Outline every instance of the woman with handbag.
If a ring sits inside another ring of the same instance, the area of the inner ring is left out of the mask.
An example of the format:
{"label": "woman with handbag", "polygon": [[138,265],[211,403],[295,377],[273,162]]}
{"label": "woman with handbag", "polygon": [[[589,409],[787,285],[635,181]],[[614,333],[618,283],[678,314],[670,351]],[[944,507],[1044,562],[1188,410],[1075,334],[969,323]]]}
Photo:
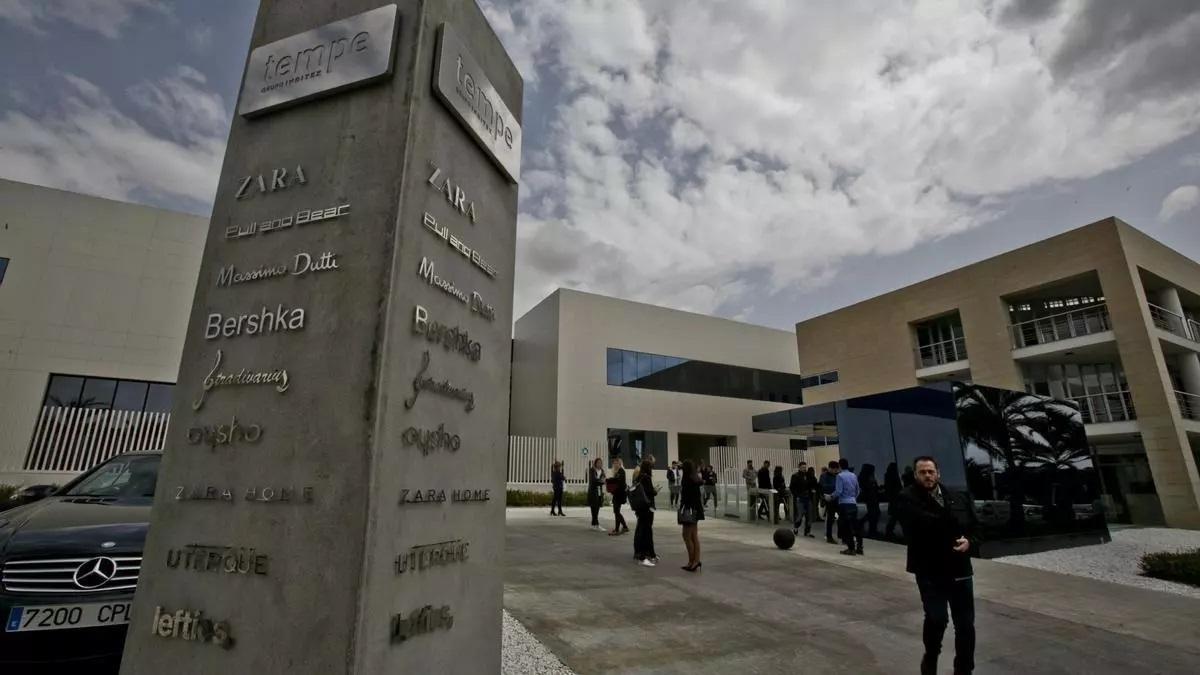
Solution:
{"label": "woman with handbag", "polygon": [[608,481],[609,491],[612,495],[612,501],[614,516],[614,528],[607,533],[611,536],[628,533],[629,529],[621,511],[622,506],[627,502],[629,488],[622,459],[618,457],[613,460],[612,467],[612,476]]}
{"label": "woman with handbag", "polygon": [[653,458],[646,457],[635,472],[632,488],[629,493],[631,507],[634,509],[637,521],[634,537],[634,549],[635,557],[643,566],[654,567],[658,561],[653,542],[653,521],[655,510],[655,496],[657,491],[652,483],[653,465]]}
{"label": "woman with handbag", "polygon": [[682,535],[688,554],[688,564],[681,569],[694,573],[701,567],[700,554],[700,546],[698,536],[698,522],[704,519],[704,513],[701,492],[702,479],[699,475],[694,464],[690,460],[684,462],[682,470],[680,507],[678,513],[678,522],[682,527]]}
{"label": "woman with handbag", "polygon": [[591,510],[591,529],[599,531],[603,531],[599,524],[598,515],[603,502],[603,496],[605,488],[605,473],[602,458],[596,458],[588,469],[587,476],[588,491],[587,496],[588,504]]}

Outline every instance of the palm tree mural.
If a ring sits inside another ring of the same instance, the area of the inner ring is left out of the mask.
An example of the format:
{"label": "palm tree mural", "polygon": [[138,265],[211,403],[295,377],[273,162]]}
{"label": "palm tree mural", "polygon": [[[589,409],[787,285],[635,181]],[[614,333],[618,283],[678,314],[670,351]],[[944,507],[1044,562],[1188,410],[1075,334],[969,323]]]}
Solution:
{"label": "palm tree mural", "polygon": [[1051,473],[1060,470],[1076,470],[1080,462],[1091,458],[1078,409],[1071,403],[1021,392],[957,383],[954,387],[959,429],[964,441],[975,444],[990,456],[992,461],[1002,464],[1009,488],[1009,526],[1016,531],[1024,527],[1025,521],[1025,487],[1030,472],[1035,470]]}

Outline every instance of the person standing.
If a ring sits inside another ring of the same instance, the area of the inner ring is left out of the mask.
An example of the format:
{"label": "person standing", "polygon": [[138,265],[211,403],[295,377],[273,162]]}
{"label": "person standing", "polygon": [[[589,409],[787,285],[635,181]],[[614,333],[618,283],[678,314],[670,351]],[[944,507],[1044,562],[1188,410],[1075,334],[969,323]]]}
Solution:
{"label": "person standing", "polygon": [[752,460],[747,460],[746,466],[742,474],[747,490],[747,501],[754,499],[757,482],[757,476]]}
{"label": "person standing", "polygon": [[973,672],[975,641],[972,555],[978,553],[979,544],[977,519],[971,498],[964,493],[952,492],[942,485],[936,460],[927,455],[915,459],[914,484],[902,491],[898,499],[899,515],[907,542],[907,571],[915,576],[924,611],[922,675],[936,674],[945,628],[952,617],[955,633],[954,674],[963,675]]}
{"label": "person standing", "polygon": [[827,543],[833,544],[837,543],[833,536],[834,523],[836,519],[837,505],[832,496],[836,488],[836,477],[839,466],[837,461],[830,461],[827,467],[823,469],[819,482],[821,496],[825,504],[826,538]]}
{"label": "person standing", "polygon": [[669,490],[670,502],[670,506],[673,508],[677,506],[679,499],[680,489],[678,481],[678,462],[673,461],[670,465],[667,471],[667,478]]}
{"label": "person standing", "polygon": [[790,497],[782,465],[777,465],[774,470],[772,481],[772,487],[775,491],[776,497],[775,511],[773,514],[773,522],[777,523],[784,517],[779,514],[780,507],[783,507],[785,515]]}
{"label": "person standing", "polygon": [[565,516],[562,510],[564,489],[565,485],[565,475],[563,471],[563,464],[561,460],[555,460],[552,465],[552,481],[553,497],[550,511],[550,515],[555,516]]}
{"label": "person standing", "polygon": [[588,504],[591,511],[591,528],[598,531],[602,531],[598,518],[599,511],[603,504],[603,497],[605,489],[605,472],[601,458],[597,457],[590,466],[587,473]]}
{"label": "person standing", "polygon": [[611,491],[614,516],[614,527],[608,534],[612,536],[627,533],[629,529],[620,509],[627,502],[628,494],[628,483],[622,460],[619,456],[613,460],[611,481],[612,485]]}
{"label": "person standing", "polygon": [[857,502],[860,492],[859,483],[847,460],[843,458],[838,461],[839,468],[836,477],[836,482],[833,500],[837,507],[842,538],[847,548],[840,552],[845,555],[863,555],[863,546],[861,528],[859,524]]}
{"label": "person standing", "polygon": [[[688,460],[683,463],[680,476],[681,488],[680,504],[677,519],[682,528],[682,535],[688,555],[688,564],[681,568],[694,573],[701,567],[700,555],[700,545],[698,537],[698,522],[705,520],[700,487],[702,480],[695,466]],[[754,472],[751,462],[747,470],[752,476]]]}
{"label": "person standing", "polygon": [[633,490],[641,490],[643,497],[635,503],[634,509],[637,520],[634,536],[634,554],[641,564],[648,567],[655,567],[658,561],[653,542],[653,522],[655,511],[655,497],[657,490],[653,485],[652,479],[654,462],[652,458],[646,456],[635,471],[633,479],[634,485]]}
{"label": "person standing", "polygon": [[885,529],[885,538],[890,540],[895,538],[895,527],[898,522],[897,511],[897,504],[902,488],[901,479],[896,462],[891,462],[885,471],[883,490],[884,498],[888,505],[888,517]]}
{"label": "person standing", "polygon": [[811,533],[812,519],[812,487],[809,482],[810,476],[805,462],[800,462],[797,470],[790,478],[789,491],[792,497],[794,510],[793,519],[793,533],[799,535],[802,522],[804,525],[804,537],[814,537]]}
{"label": "person standing", "polygon": [[759,493],[759,501],[758,514],[760,519],[765,519],[769,518],[770,491],[772,490],[770,463],[768,460],[764,460],[762,467],[757,471],[757,485]]}
{"label": "person standing", "polygon": [[711,496],[714,507],[718,506],[717,487],[717,474],[712,464],[705,465],[703,473],[704,493],[704,504],[706,507]]}
{"label": "person standing", "polygon": [[864,463],[858,476],[862,499],[866,507],[865,524],[866,536],[878,537],[878,524],[880,517],[880,487],[875,476],[875,466],[870,463]]}

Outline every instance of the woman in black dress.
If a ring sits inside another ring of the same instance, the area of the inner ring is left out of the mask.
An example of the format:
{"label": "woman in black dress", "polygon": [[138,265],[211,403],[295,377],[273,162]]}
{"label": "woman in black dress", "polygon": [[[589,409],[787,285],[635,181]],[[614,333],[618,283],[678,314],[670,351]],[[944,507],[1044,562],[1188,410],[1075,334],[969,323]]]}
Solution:
{"label": "woman in black dress", "polygon": [[614,516],[614,527],[608,534],[612,536],[627,533],[629,529],[621,511],[622,506],[627,502],[628,485],[622,459],[618,457],[613,460],[612,469],[612,477],[613,487],[611,491]]}
{"label": "woman in black dress", "polygon": [[701,491],[702,479],[692,461],[685,461],[681,471],[681,494],[678,521],[682,528],[682,534],[688,554],[688,564],[681,569],[694,573],[701,567],[700,554],[700,545],[698,537],[698,522],[704,519],[704,512]]}
{"label": "woman in black dress", "polygon": [[653,462],[652,458],[645,458],[634,474],[634,485],[632,489],[636,491],[640,488],[645,499],[640,502],[633,502],[634,509],[637,520],[634,538],[634,549],[635,557],[643,566],[654,567],[658,561],[653,542],[653,522],[655,511],[655,496],[657,491],[652,482],[653,468]]}
{"label": "woman in black dress", "polygon": [[605,473],[602,459],[597,457],[587,471],[587,480],[588,490],[587,499],[591,514],[591,529],[602,531],[598,519],[598,515],[603,502],[603,497],[605,486]]}

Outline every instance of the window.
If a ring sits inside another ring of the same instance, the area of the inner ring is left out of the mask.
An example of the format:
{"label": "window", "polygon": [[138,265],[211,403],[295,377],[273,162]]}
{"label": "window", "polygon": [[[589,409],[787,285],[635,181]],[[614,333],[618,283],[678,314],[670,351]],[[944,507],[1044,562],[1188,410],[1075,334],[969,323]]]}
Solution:
{"label": "window", "polygon": [[4,280],[5,275],[9,262],[9,258],[0,257],[0,284],[2,284]]}
{"label": "window", "polygon": [[55,374],[50,376],[43,404],[44,407],[68,407],[106,410],[110,409],[143,412],[170,412],[174,384],[148,382],[143,381]]}
{"label": "window", "polygon": [[608,348],[606,358],[607,369],[606,380],[609,385],[706,395],[802,404],[802,388],[837,382],[839,374],[835,371],[808,376],[757,369],[612,348]]}

